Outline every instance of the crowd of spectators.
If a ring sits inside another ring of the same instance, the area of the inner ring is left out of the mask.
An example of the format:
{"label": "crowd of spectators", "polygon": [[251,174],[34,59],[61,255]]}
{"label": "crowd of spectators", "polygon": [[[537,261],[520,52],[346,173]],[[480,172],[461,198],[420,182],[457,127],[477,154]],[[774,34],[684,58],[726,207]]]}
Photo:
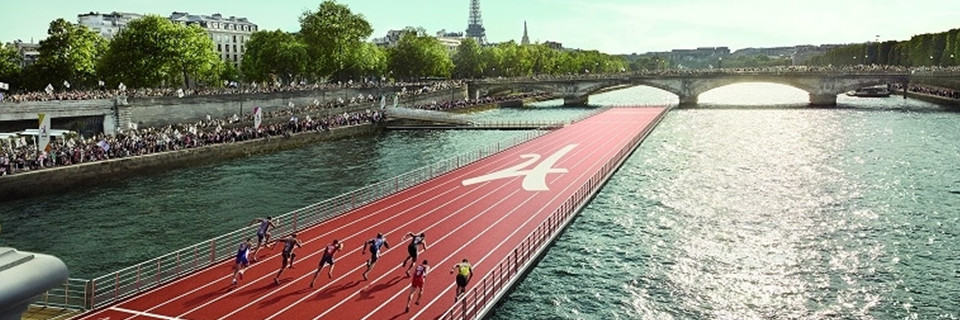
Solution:
{"label": "crowd of spectators", "polygon": [[369,123],[376,123],[383,120],[383,114],[376,109],[357,112],[328,115],[309,115],[306,111],[282,121],[264,122],[260,128],[253,128],[252,121],[241,121],[236,116],[226,119],[217,119],[185,124],[169,125],[163,127],[125,130],[116,135],[99,134],[88,138],[76,136],[54,139],[49,150],[38,151],[35,145],[9,140],[0,140],[0,176],[45,168],[145,155],[154,153],[194,148],[224,143],[240,142],[253,139],[286,136],[308,131],[326,131],[332,128]]}
{"label": "crowd of spectators", "polygon": [[108,99],[121,95],[134,98],[155,97],[176,97],[230,95],[258,94],[339,89],[361,89],[378,88],[400,90],[405,93],[420,93],[462,86],[464,82],[455,80],[448,80],[444,81],[414,82],[378,82],[370,81],[326,83],[309,84],[305,82],[285,84],[275,83],[271,85],[257,84],[244,84],[230,83],[220,88],[192,88],[188,89],[176,88],[163,88],[111,89],[102,88],[93,90],[53,90],[7,94],[1,102],[19,102],[40,101]]}

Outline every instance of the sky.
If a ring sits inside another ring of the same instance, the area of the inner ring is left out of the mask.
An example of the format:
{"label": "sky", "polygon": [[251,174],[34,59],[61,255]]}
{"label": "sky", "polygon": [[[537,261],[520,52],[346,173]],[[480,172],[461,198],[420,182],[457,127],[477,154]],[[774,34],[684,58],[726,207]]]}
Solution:
{"label": "sky", "polygon": [[[944,31],[960,27],[960,1],[956,0],[738,0],[481,0],[482,17],[489,41],[521,40],[524,20],[528,23],[531,42],[556,41],[569,48],[594,49],[609,53],[624,54],[685,48],[724,46],[732,48],[787,46],[807,44],[831,44],[873,41],[879,35],[881,40],[904,40],[916,34]],[[129,0],[0,0],[0,42],[40,40],[45,36],[49,22],[59,17],[75,22],[79,13],[115,11],[167,15],[176,10],[198,14],[221,13],[226,16],[246,17],[264,30],[298,31],[298,18],[305,10],[315,10],[321,0],[201,0],[171,0],[163,1]],[[382,37],[387,30],[419,25],[432,33],[442,29],[459,32],[466,30],[470,0],[338,0],[356,12],[363,14],[375,29],[372,37]]]}

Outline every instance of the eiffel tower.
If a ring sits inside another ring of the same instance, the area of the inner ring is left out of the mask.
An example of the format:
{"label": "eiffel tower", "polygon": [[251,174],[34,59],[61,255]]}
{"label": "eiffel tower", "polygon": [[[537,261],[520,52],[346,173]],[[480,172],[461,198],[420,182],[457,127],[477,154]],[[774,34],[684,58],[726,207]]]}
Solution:
{"label": "eiffel tower", "polygon": [[466,36],[472,38],[476,39],[478,43],[482,44],[486,44],[485,31],[482,23],[479,0],[471,0],[470,5],[470,13],[468,23],[468,27],[466,31]]}

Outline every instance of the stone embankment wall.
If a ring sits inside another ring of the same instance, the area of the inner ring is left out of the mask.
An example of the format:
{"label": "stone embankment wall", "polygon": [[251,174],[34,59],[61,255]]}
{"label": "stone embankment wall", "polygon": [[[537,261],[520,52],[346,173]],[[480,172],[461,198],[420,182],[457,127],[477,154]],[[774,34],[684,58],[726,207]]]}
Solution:
{"label": "stone embankment wall", "polygon": [[47,169],[0,177],[0,201],[23,198],[42,194],[46,195],[55,194],[64,190],[74,190],[79,187],[98,184],[140,174],[149,174],[167,170],[223,161],[256,154],[268,153],[296,148],[322,141],[339,139],[362,135],[373,134],[382,129],[378,126],[368,124],[341,128],[325,132],[306,132],[287,137],[274,137],[241,142],[220,144],[190,149],[125,158]]}

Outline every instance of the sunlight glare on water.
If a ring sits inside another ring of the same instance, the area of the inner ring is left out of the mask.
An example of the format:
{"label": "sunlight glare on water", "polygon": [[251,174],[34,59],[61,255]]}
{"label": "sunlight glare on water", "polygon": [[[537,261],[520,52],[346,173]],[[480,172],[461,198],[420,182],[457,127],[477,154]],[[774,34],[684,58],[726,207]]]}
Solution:
{"label": "sunlight glare on water", "polygon": [[700,106],[719,105],[752,106],[789,105],[806,105],[809,100],[809,96],[807,92],[787,85],[767,83],[741,83],[721,87],[702,93],[699,97],[699,102]]}
{"label": "sunlight glare on water", "polygon": [[[787,86],[750,84],[720,88],[700,96],[701,107],[672,111],[552,246],[540,262],[494,312],[492,319],[956,319],[960,316],[960,226],[960,143],[960,131],[956,130],[960,115],[922,102],[894,97],[878,99],[840,97],[838,108],[805,108],[807,93]],[[671,94],[637,88],[590,97],[593,105],[649,104]]]}

